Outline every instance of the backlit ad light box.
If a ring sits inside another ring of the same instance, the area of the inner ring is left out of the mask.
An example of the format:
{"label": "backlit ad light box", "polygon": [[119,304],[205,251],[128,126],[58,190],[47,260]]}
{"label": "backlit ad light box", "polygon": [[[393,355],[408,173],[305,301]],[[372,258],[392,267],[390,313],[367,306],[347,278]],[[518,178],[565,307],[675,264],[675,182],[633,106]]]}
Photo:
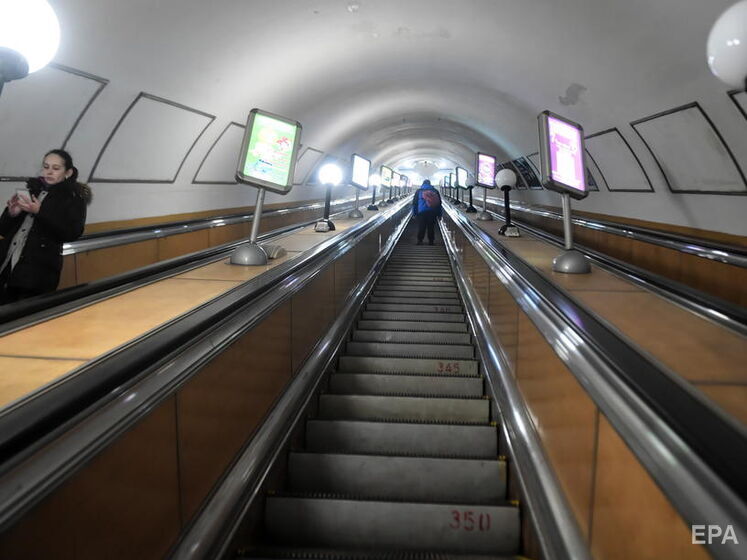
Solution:
{"label": "backlit ad light box", "polygon": [[380,169],[381,187],[390,187],[393,175],[393,171],[391,168],[382,165]]}
{"label": "backlit ad light box", "polygon": [[301,138],[301,126],[299,122],[266,112],[255,108],[250,111],[242,144],[236,175],[237,181],[280,194],[287,194],[292,188],[296,160]]}
{"label": "backlit ad light box", "polygon": [[369,186],[369,178],[371,163],[371,161],[357,154],[352,154],[351,175],[350,183],[355,187],[360,189],[367,190]]}
{"label": "backlit ad light box", "polygon": [[578,124],[553,113],[549,111],[543,111],[539,116],[540,152],[542,183],[545,188],[562,193],[568,193],[572,198],[581,199],[585,198],[588,194],[585,172],[586,166],[583,128]]}
{"label": "backlit ad light box", "polygon": [[456,169],[456,174],[457,186],[463,188],[467,188],[467,170],[458,166]]}
{"label": "backlit ad light box", "polygon": [[495,188],[495,170],[496,158],[487,154],[477,153],[477,160],[476,164],[477,174],[477,185],[486,188]]}
{"label": "backlit ad light box", "polygon": [[449,175],[449,186],[452,187],[457,187],[456,177],[455,174],[450,172]]}

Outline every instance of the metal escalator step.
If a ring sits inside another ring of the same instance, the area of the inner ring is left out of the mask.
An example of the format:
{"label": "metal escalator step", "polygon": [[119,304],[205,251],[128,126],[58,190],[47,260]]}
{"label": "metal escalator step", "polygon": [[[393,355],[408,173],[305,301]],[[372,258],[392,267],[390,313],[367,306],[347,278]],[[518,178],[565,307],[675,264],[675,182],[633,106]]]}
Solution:
{"label": "metal escalator step", "polygon": [[440,552],[396,551],[387,551],[381,552],[346,549],[314,548],[298,548],[283,546],[263,546],[240,551],[239,560],[370,560],[523,560],[519,557],[507,556],[483,555],[454,555]]}
{"label": "metal escalator step", "polygon": [[490,425],[481,426],[444,424],[425,424],[367,421],[309,419],[306,424],[306,450],[320,452],[383,453],[413,454],[434,456],[471,457],[481,457],[496,456],[498,451],[496,428]]}
{"label": "metal escalator step", "polygon": [[425,332],[405,332],[381,330],[354,330],[352,337],[353,341],[368,342],[423,343],[438,344],[471,344],[471,335],[467,333],[447,333]]}
{"label": "metal escalator step", "polygon": [[406,279],[439,278],[446,278],[453,279],[453,272],[442,272],[420,271],[397,271],[389,272],[385,269],[379,279],[390,277],[401,277]]}
{"label": "metal escalator step", "polygon": [[276,542],[305,546],[344,547],[400,551],[405,550],[424,550],[459,553],[486,554],[513,554],[519,550],[519,508],[503,506],[490,506],[461,503],[440,504],[376,501],[339,498],[269,496],[266,501],[265,522],[268,535]]}
{"label": "metal escalator step", "polygon": [[342,394],[375,395],[392,394],[429,395],[436,394],[441,395],[479,398],[484,393],[483,380],[479,377],[435,376],[397,374],[335,373],[330,376],[329,385],[329,393]]}
{"label": "metal escalator step", "polygon": [[362,357],[355,356],[340,356],[338,372],[369,373],[422,373],[443,374],[478,375],[478,361],[461,359],[457,360],[450,360],[423,358]]}
{"label": "metal escalator step", "polygon": [[389,356],[451,359],[474,359],[474,347],[470,345],[458,345],[415,343],[373,342],[363,342],[351,341],[346,344],[345,354],[352,356]]}
{"label": "metal escalator step", "polygon": [[482,503],[496,503],[506,500],[506,463],[497,459],[489,460],[409,457],[295,452],[289,454],[289,490],[296,492],[317,492],[352,495],[365,495],[402,500],[433,501],[437,502],[450,501]]}
{"label": "metal escalator step", "polygon": [[425,287],[448,287],[455,288],[455,282],[451,279],[436,280],[428,279],[420,279],[396,278],[392,279],[388,278],[382,278],[377,282],[376,287],[378,289],[387,289],[390,287],[395,287],[399,289],[406,286]]}
{"label": "metal escalator step", "polygon": [[365,320],[420,321],[451,322],[465,322],[465,317],[462,313],[416,312],[411,311],[407,312],[387,311],[364,311],[361,313],[361,318]]}
{"label": "metal escalator step", "polygon": [[365,310],[370,311],[397,311],[404,312],[408,311],[415,312],[430,312],[453,313],[464,313],[463,309],[461,305],[429,305],[420,303],[394,304],[390,304],[375,302],[371,302],[366,305]]}
{"label": "metal escalator step", "polygon": [[[385,287],[380,287],[377,285],[374,289],[374,293],[381,295],[385,295],[380,292],[402,291],[411,292],[425,292],[431,294],[452,293],[456,295],[457,291],[455,286],[443,285],[425,286],[414,284],[391,283],[386,285]],[[436,297],[441,297],[440,295]]]}
{"label": "metal escalator step", "polygon": [[374,419],[389,420],[488,423],[490,419],[490,401],[486,398],[426,397],[412,396],[344,395],[334,394],[321,394],[319,398],[318,417],[324,419]]}
{"label": "metal escalator step", "polygon": [[405,298],[416,301],[422,298],[427,299],[431,298],[448,299],[462,303],[455,289],[453,292],[445,292],[431,293],[419,291],[413,292],[409,290],[375,290],[372,295],[372,301],[377,300],[382,297],[388,297]]}
{"label": "metal escalator step", "polygon": [[387,330],[396,331],[429,332],[459,332],[464,333],[468,332],[467,324],[463,322],[461,323],[449,323],[434,321],[398,321],[376,320],[359,320],[356,327],[361,330]]}

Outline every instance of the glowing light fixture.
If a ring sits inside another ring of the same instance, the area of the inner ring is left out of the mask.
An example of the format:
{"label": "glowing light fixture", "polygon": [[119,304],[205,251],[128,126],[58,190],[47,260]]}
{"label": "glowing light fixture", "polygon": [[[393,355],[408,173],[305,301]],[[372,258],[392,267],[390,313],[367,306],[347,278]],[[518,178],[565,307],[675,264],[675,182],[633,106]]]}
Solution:
{"label": "glowing light fixture", "polygon": [[46,66],[56,54],[60,40],[60,28],[55,12],[46,0],[0,0],[0,91],[4,82],[20,79]]}
{"label": "glowing light fixture", "polygon": [[713,25],[707,41],[707,56],[708,64],[712,73],[721,80],[730,86],[742,89],[747,88],[747,0],[740,0],[722,13]]}

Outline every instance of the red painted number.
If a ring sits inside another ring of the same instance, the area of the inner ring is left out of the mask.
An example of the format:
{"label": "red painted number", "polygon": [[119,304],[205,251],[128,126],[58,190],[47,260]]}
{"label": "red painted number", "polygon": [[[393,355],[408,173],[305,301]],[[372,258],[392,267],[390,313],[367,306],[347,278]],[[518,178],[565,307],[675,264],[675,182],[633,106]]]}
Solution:
{"label": "red painted number", "polygon": [[448,527],[454,530],[463,530],[467,532],[471,532],[476,530],[480,532],[484,532],[490,530],[491,522],[491,518],[490,514],[481,513],[477,514],[470,510],[466,511],[452,510],[451,513],[452,520]]}
{"label": "red painted number", "polygon": [[459,362],[438,362],[438,373],[459,373],[460,369],[459,368]]}

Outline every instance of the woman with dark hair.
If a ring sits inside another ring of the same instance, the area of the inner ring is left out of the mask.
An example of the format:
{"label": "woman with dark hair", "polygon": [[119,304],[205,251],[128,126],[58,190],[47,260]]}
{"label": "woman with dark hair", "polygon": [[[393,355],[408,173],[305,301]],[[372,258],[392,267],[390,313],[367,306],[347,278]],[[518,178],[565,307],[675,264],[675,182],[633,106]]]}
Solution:
{"label": "woman with dark hair", "polygon": [[89,187],[77,181],[78,172],[68,152],[56,149],[48,152],[44,157],[41,176],[27,180],[27,191],[19,190],[8,200],[6,208],[0,217],[0,274],[0,304],[8,303],[55,290],[59,281],[62,264],[62,244],[79,238],[83,233],[86,217],[86,207],[91,201],[91,192]]}

